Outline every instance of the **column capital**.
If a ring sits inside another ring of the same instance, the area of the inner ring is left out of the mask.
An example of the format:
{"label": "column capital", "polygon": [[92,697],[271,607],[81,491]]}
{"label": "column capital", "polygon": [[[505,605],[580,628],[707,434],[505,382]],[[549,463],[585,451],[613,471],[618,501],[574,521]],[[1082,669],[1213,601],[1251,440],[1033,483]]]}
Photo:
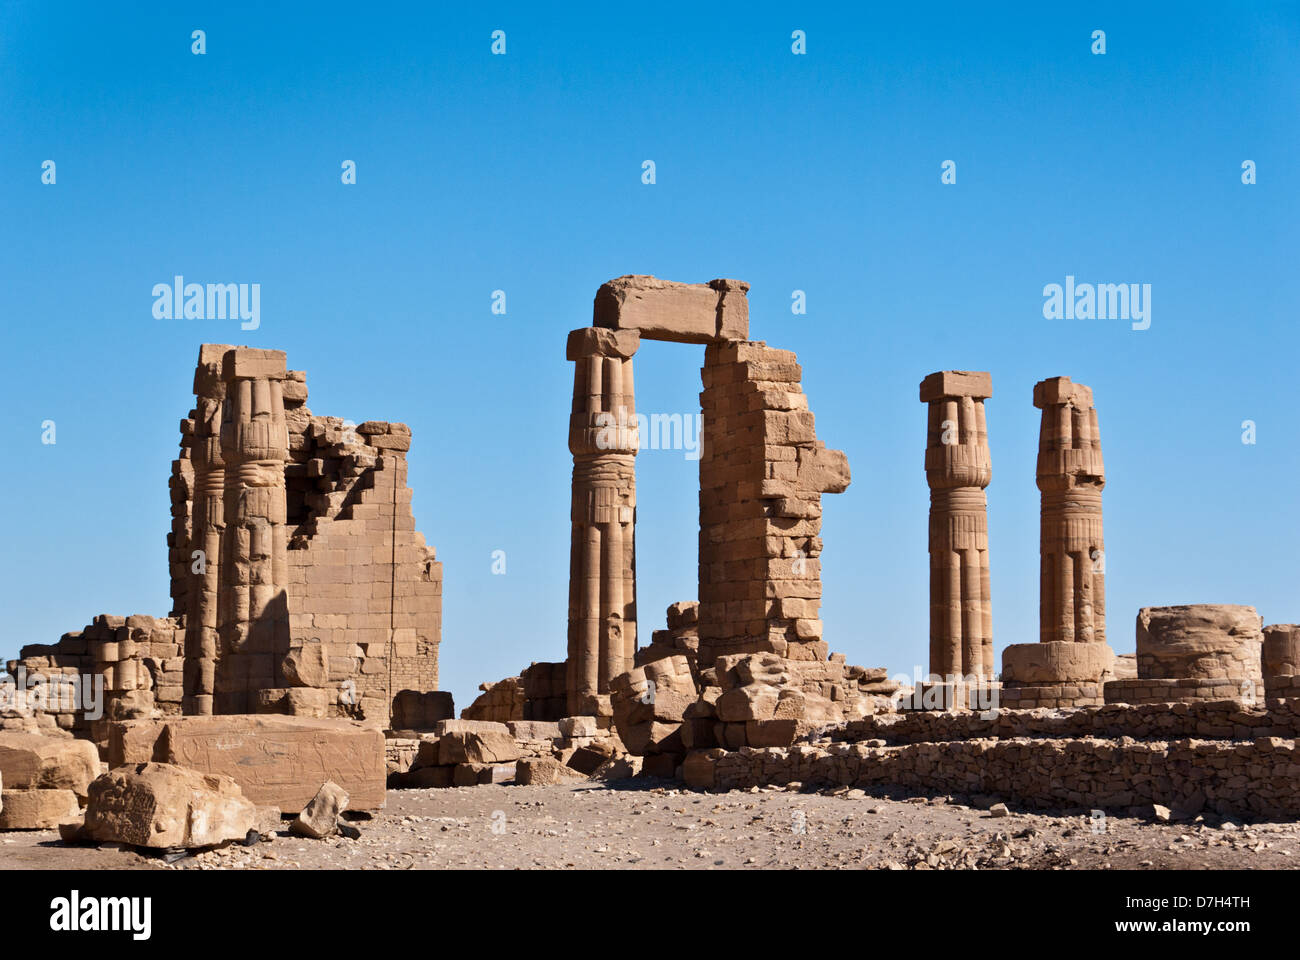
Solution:
{"label": "column capital", "polygon": [[635,329],[613,330],[597,327],[585,327],[570,331],[566,346],[566,359],[573,361],[593,356],[614,357],[629,359],[637,352],[640,342],[640,331]]}
{"label": "column capital", "polygon": [[993,394],[990,372],[948,370],[933,373],[924,378],[920,385],[920,401],[925,403],[969,397],[981,400],[991,398]]}

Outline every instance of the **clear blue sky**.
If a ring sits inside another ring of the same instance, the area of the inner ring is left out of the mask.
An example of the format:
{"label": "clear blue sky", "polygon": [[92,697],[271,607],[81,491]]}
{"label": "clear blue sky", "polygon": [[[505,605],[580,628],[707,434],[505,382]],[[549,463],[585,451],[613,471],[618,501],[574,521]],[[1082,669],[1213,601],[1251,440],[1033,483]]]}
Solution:
{"label": "clear blue sky", "polygon": [[[413,5],[129,4],[7,3],[0,6],[0,273],[6,317],[0,375],[4,547],[0,572],[6,657],[105,613],[167,612],[168,477],[201,341],[281,348],[308,376],[314,413],[409,422],[417,523],[446,565],[442,682],[465,707],[478,684],[565,653],[569,492],[567,331],[588,324],[597,285],[625,272],[689,281],[735,276],[751,282],[751,336],[799,353],[820,439],[847,452],[855,479],[846,494],[824,498],[825,637],[852,662],[908,671],[925,662],[928,630],[923,375],[944,368],[991,370],[996,394],[987,406],[994,469],[989,498],[995,644],[1037,640],[1036,380],[1064,374],[1095,389],[1109,482],[1105,492],[1109,634],[1117,651],[1131,650],[1138,606],[1198,601],[1256,604],[1267,622],[1300,621],[1296,296],[1300,15],[1295,4],[1051,5],[1051,11],[934,4],[809,10],[803,5],[576,7]],[[643,635],[661,624],[665,605],[696,596],[697,465],[678,452],[645,451],[638,460],[640,621]],[[261,329],[243,334],[235,321],[154,320],[151,288],[178,273],[196,281],[261,283]],[[1065,279],[1152,284],[1151,329],[1116,320],[1044,320],[1042,288]],[[637,357],[637,404],[643,412],[695,412],[702,347],[647,343]],[[507,55],[490,54],[492,30],[506,30]],[[506,550],[507,575],[491,575],[491,552]],[[791,54],[792,30],[806,30],[808,54]],[[191,54],[191,30],[206,30],[206,55]],[[790,313],[794,289],[807,291],[807,315]],[[357,162],[357,185],[340,183],[342,161]],[[490,312],[494,289],[507,291],[507,315]],[[940,184],[942,161],[956,161],[957,184]],[[1093,30],[1106,30],[1107,54],[1090,53]],[[1241,184],[1242,161],[1257,163],[1257,185]],[[57,444],[40,443],[45,419],[57,421]],[[40,183],[46,159],[57,162],[57,184]],[[1240,442],[1245,419],[1257,422],[1257,443]],[[640,182],[645,159],[656,161],[657,183]]]}

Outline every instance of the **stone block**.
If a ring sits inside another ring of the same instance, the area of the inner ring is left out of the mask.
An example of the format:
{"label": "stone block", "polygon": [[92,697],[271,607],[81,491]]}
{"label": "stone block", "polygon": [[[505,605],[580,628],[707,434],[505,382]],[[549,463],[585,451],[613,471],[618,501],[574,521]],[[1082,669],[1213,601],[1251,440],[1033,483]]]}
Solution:
{"label": "stone block", "polygon": [[36,734],[0,731],[0,780],[8,790],[45,789],[64,789],[73,791],[78,798],[85,799],[89,785],[101,772],[98,752],[94,744],[85,740],[62,737],[48,737]]}
{"label": "stone block", "polygon": [[257,820],[256,805],[242,795],[238,784],[230,777],[204,773],[171,764],[150,763],[119,768],[101,776],[91,786],[85,814],[84,834],[101,842],[117,842],[152,848],[201,847],[244,838]]}
{"label": "stone block", "polygon": [[384,806],[386,769],[383,732],[378,728],[343,719],[321,719],[267,715],[215,715],[142,720],[128,734],[110,729],[110,744],[117,738],[131,744],[131,756],[138,756],[153,745],[150,756],[203,772],[231,776],[240,786],[245,796],[257,804],[273,804],[285,810],[301,810],[314,796],[323,782],[333,780],[349,793],[351,810],[373,811]]}
{"label": "stone block", "polygon": [[44,789],[14,790],[4,789],[0,794],[0,830],[55,830],[60,823],[78,817],[80,812],[76,793],[68,789]]}

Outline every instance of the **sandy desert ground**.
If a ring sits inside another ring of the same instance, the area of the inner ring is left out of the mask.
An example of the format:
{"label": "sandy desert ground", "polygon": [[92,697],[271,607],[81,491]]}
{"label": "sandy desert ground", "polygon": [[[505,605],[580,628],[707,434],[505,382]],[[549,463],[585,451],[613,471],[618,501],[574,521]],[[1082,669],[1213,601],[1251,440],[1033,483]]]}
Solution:
{"label": "sandy desert ground", "polygon": [[1047,814],[1012,809],[1003,817],[971,805],[969,798],[869,796],[858,789],[811,793],[777,787],[706,795],[654,780],[543,786],[489,785],[449,789],[389,791],[386,809],[371,818],[353,821],[360,839],[307,840],[282,832],[248,846],[236,844],[175,859],[109,846],[65,846],[54,832],[8,833],[0,841],[0,869],[466,869],[1186,869],[1219,868],[1286,869],[1300,864],[1300,823],[1252,823],[1209,817],[1178,823],[1114,816],[1097,823],[1086,810]]}

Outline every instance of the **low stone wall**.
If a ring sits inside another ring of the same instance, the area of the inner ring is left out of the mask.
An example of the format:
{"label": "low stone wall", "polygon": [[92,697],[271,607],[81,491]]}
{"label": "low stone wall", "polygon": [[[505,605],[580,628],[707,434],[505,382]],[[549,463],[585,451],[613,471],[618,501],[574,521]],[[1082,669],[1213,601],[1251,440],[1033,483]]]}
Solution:
{"label": "low stone wall", "polygon": [[1286,675],[1266,677],[1265,681],[1266,695],[1270,698],[1300,698],[1300,676]]}
{"label": "low stone wall", "polygon": [[1259,680],[1228,678],[1207,679],[1203,678],[1134,678],[1109,681],[1104,686],[1105,703],[1150,704],[1162,703],[1234,700],[1240,702],[1257,699],[1263,691]]}
{"label": "low stone wall", "polygon": [[848,785],[867,789],[895,785],[920,790],[991,796],[1033,808],[1082,808],[1137,813],[1156,803],[1190,815],[1207,809],[1220,814],[1292,818],[1300,816],[1300,757],[1293,739],[1262,737],[1247,743],[1187,740],[1113,743],[1088,739],[1028,740],[973,740],[888,746],[879,742],[779,748],[699,751],[688,755],[683,770],[687,785],[699,789],[743,789],[770,784]]}
{"label": "low stone wall", "polygon": [[1023,710],[1043,708],[1060,709],[1099,705],[1104,702],[1101,682],[1079,681],[1068,683],[1013,686],[1003,683],[999,694],[1001,707],[1013,710],[1019,709]]}
{"label": "low stone wall", "polygon": [[1168,740],[1197,737],[1247,741],[1261,736],[1300,737],[1300,699],[1272,699],[1249,709],[1234,701],[1144,704],[1112,704],[1062,712],[1000,710],[996,717],[983,718],[980,714],[964,712],[911,712],[865,717],[826,732],[834,740],[852,742],[878,740],[891,745],[984,739],[1041,738],[1121,738]]}
{"label": "low stone wall", "polygon": [[733,753],[703,751],[686,756],[685,776],[688,786],[710,790],[744,790],[770,783],[838,784],[866,788],[901,786],[921,790],[986,795],[1034,808],[1084,808],[1136,813],[1154,803],[1191,815],[1208,809],[1225,816],[1300,817],[1300,759],[1295,740],[1259,738],[1251,743],[1193,740],[1109,743],[1097,740],[971,740],[890,747],[868,744],[832,744],[827,747],[745,748]]}

